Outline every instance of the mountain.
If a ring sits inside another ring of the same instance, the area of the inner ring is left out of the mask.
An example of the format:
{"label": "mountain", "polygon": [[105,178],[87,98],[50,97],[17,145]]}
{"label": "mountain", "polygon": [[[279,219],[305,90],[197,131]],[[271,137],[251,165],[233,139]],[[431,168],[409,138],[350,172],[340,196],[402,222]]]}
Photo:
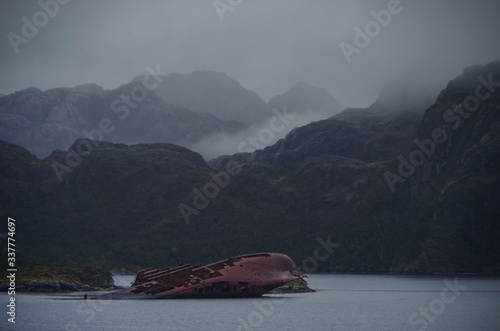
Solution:
{"label": "mountain", "polygon": [[[449,82],[446,88],[442,90],[435,104],[426,111],[418,132],[418,141],[425,141],[433,151],[425,161],[422,166],[416,169],[416,180],[412,186],[413,197],[416,204],[429,197],[438,185],[441,174],[445,170],[454,181],[448,185],[454,185],[465,179],[467,174],[478,176],[482,173],[496,172],[500,154],[499,145],[500,121],[497,114],[500,106],[497,90],[500,85],[500,60],[484,66],[474,66],[465,69],[462,75]],[[437,129],[445,131],[443,142],[438,143],[434,142],[433,135]]]}
{"label": "mountain", "polygon": [[69,88],[60,88],[43,91],[36,88],[31,88],[11,94],[0,99],[0,139],[23,146],[40,157],[45,157],[56,149],[67,149],[76,139],[85,137],[122,143],[159,142],[186,143],[195,142],[206,135],[221,131],[235,132],[243,127],[238,123],[222,121],[210,115],[170,105],[150,91],[143,95],[137,92],[141,86],[136,83],[129,83],[115,90],[104,91],[98,85],[90,84]]}
{"label": "mountain", "polygon": [[307,112],[323,113],[325,118],[329,117],[339,112],[344,109],[342,105],[336,101],[326,89],[312,87],[304,82],[299,82],[286,91],[282,94],[271,98],[268,103],[268,108],[281,110],[286,108],[289,113],[296,114]]}
{"label": "mountain", "polygon": [[[355,158],[370,162],[381,161],[396,157],[408,148],[408,144],[416,134],[424,111],[435,102],[439,93],[436,83],[431,81],[429,69],[423,69],[417,70],[411,69],[393,78],[383,87],[377,100],[367,108],[348,108],[326,120],[313,123],[295,130],[283,141],[263,151],[255,160],[263,159],[281,163],[283,167],[288,164],[293,166],[313,156],[318,156],[325,153]],[[292,161],[297,158],[297,162]]]}
{"label": "mountain", "polygon": [[[294,196],[299,198],[288,216],[292,219],[300,215],[310,223],[329,224],[341,242],[355,243],[358,261],[372,270],[384,270],[421,272],[500,271],[500,246],[496,238],[500,235],[499,208],[495,202],[500,198],[498,186],[500,179],[500,112],[500,60],[487,65],[467,68],[464,73],[449,83],[432,106],[425,111],[420,121],[417,108],[385,106],[379,101],[367,109],[348,109],[332,118],[295,129],[275,145],[251,154],[243,154],[211,160],[209,164],[217,170],[231,161],[243,163],[260,173],[270,172],[267,168],[276,166],[291,171],[283,178],[283,172],[273,171],[281,183],[289,182]],[[282,200],[280,206],[288,203]],[[360,242],[363,238],[367,245]]]}
{"label": "mountain", "polygon": [[[27,248],[21,250],[18,256],[25,256],[28,264],[31,256],[36,256],[36,260],[55,261],[70,263],[79,260],[94,263],[104,263],[109,264],[128,263],[122,254],[126,252],[132,263],[140,263],[137,259],[148,245],[144,246],[143,240],[151,237],[151,233],[165,234],[157,230],[171,223],[169,216],[186,193],[177,191],[196,185],[197,180],[204,180],[206,163],[199,155],[179,146],[167,144],[156,144],[128,146],[103,142],[97,145],[87,140],[77,140],[71,149],[76,151],[80,142],[89,142],[93,146],[89,153],[81,156],[81,163],[65,174],[63,183],[59,181],[53,167],[55,162],[65,164],[68,154],[62,151],[56,151],[43,160],[39,160],[22,148],[5,142],[1,144],[3,158],[0,162],[0,181],[2,205],[20,220],[16,229],[20,234],[23,230],[26,237],[15,237]],[[168,238],[156,237],[154,246],[159,249],[172,244]],[[155,258],[149,257],[144,263],[148,263]],[[111,250],[103,254],[107,247]],[[122,242],[126,238],[129,243]],[[29,252],[38,252],[33,255]]]}
{"label": "mountain", "polygon": [[[417,134],[418,144],[426,156],[421,166],[415,168],[414,174],[409,182],[409,190],[413,207],[425,213],[423,219],[428,225],[427,239],[424,243],[426,250],[434,263],[448,267],[460,265],[464,269],[480,265],[486,268],[499,259],[500,251],[498,240],[500,234],[499,213],[500,189],[500,60],[484,66],[475,66],[466,69],[462,75],[451,81],[440,94],[435,104],[426,111]],[[411,158],[413,151],[405,155]]]}
{"label": "mountain", "polygon": [[[179,262],[202,263],[251,252],[278,251],[289,255],[299,266],[310,271],[419,273],[423,274],[500,272],[500,205],[500,116],[499,61],[488,65],[469,68],[445,87],[435,102],[421,115],[417,112],[384,110],[380,104],[370,109],[350,110],[328,119],[295,129],[273,146],[254,152],[221,157],[206,163],[200,155],[185,148],[169,144],[142,144],[130,146],[78,139],[70,150],[83,150],[79,160],[69,159],[74,163],[59,182],[53,164],[67,164],[69,152],[56,151],[41,161],[21,147],[1,142],[0,175],[0,195],[2,212],[17,217],[17,253],[21,263],[84,263],[114,269],[169,265]],[[318,251],[318,243],[326,243],[326,250]],[[325,258],[310,260],[315,254]]]}
{"label": "mountain", "polygon": [[396,156],[405,149],[408,141],[417,131],[419,119],[416,115],[409,114],[398,116],[386,117],[382,120],[361,124],[339,120],[334,117],[324,120],[315,122],[292,130],[286,137],[275,144],[251,155],[253,162],[258,162],[275,165],[289,169],[295,168],[308,159],[326,154],[359,159],[368,162],[381,161]]}
{"label": "mountain", "polygon": [[[212,115],[222,120],[239,122],[248,125],[262,120],[272,115],[265,102],[254,92],[246,89],[233,79],[222,73],[209,71],[196,71],[190,74],[181,74],[173,73],[162,77],[162,81],[154,91],[167,102],[171,104]],[[142,80],[142,77],[138,77],[133,81]]]}
{"label": "mountain", "polygon": [[[209,164],[215,167],[231,159],[236,159],[241,162],[251,158],[252,162],[271,164],[290,169],[297,167],[302,162],[311,158],[325,154],[329,154],[372,162],[380,161],[395,157],[406,149],[409,141],[416,135],[423,111],[418,111],[412,102],[420,96],[420,90],[416,91],[414,95],[405,88],[398,88],[387,94],[394,82],[390,82],[382,91],[379,99],[367,108],[348,108],[328,118],[293,129],[286,137],[275,144],[252,154],[242,154],[231,157],[222,156],[214,160],[210,160]],[[298,83],[285,93],[270,100],[269,105],[275,107],[287,107],[287,112],[298,114],[314,109],[322,111],[333,109],[340,110],[340,106],[325,89],[313,88],[304,83]]]}

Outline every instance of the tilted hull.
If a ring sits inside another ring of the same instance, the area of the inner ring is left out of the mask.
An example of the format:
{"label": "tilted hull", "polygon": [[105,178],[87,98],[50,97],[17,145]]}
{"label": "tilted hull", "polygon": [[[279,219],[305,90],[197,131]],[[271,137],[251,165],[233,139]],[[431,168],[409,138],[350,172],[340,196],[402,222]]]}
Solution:
{"label": "tilted hull", "polygon": [[305,276],[293,270],[296,266],[292,260],[286,255],[274,253],[261,253],[238,256],[203,266],[180,265],[179,267],[162,270],[154,269],[146,269],[138,273],[132,287],[112,293],[113,298],[155,299],[186,298],[220,298],[243,297],[256,297],[268,292],[273,289],[291,281],[304,277]]}

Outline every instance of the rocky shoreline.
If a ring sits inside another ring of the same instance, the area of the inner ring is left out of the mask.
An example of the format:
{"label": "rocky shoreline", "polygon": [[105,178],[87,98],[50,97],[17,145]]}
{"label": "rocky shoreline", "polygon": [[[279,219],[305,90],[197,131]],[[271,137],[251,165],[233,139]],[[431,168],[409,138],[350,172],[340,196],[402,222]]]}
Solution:
{"label": "rocky shoreline", "polygon": [[[80,292],[101,291],[105,291],[121,289],[123,287],[105,284],[98,286],[93,286],[57,281],[49,282],[32,280],[20,285],[16,285],[15,291],[18,292]],[[281,286],[267,293],[268,294],[280,294],[305,293],[317,292],[306,285],[302,286]],[[9,289],[9,283],[0,283],[0,292],[7,292]]]}
{"label": "rocky shoreline", "polygon": [[[20,284],[16,284],[15,291],[18,292],[78,292],[101,291],[107,291],[121,289],[124,287],[112,284],[90,285],[66,282],[58,280],[50,281],[45,281],[31,280]],[[380,273],[368,272],[361,272],[345,272],[325,273],[330,274],[372,275],[397,275],[406,276],[410,275],[419,276],[427,276],[431,277],[435,276],[466,277],[479,277],[498,276],[500,272],[492,272],[488,273],[480,272],[476,273],[472,272],[465,272],[461,273],[445,271],[439,272],[434,272],[430,274],[416,273],[378,272]],[[283,285],[268,292],[267,294],[282,294],[307,293],[316,292],[316,290],[312,289],[306,284],[294,284],[290,285]],[[0,292],[5,292],[9,291],[10,283],[1,282],[0,285]]]}
{"label": "rocky shoreline", "polygon": [[[17,292],[67,292],[90,291],[98,291],[120,289],[121,287],[113,285],[107,284],[96,286],[85,285],[83,284],[69,283],[62,281],[40,281],[32,280],[20,285],[16,285],[15,290]],[[0,283],[0,292],[7,292],[10,286],[8,283]]]}
{"label": "rocky shoreline", "polygon": [[7,292],[15,289],[16,292],[63,292],[92,291],[111,290],[117,288],[110,273],[101,269],[95,267],[78,265],[45,265],[39,264],[21,269],[15,273],[10,273],[0,272],[0,279],[6,279],[0,283],[0,292]]}
{"label": "rocky shoreline", "polygon": [[286,285],[274,289],[265,294],[287,294],[302,293],[306,293],[317,292],[306,285],[298,286],[286,286]]}

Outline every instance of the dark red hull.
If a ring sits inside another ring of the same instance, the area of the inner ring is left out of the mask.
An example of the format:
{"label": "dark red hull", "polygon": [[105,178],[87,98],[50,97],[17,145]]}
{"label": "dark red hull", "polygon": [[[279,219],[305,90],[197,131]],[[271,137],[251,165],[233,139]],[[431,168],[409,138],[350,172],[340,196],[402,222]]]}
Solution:
{"label": "dark red hull", "polygon": [[138,273],[132,287],[115,292],[111,295],[116,298],[142,298],[146,299],[153,298],[205,298],[252,297],[259,296],[273,289],[291,281],[305,277],[294,270],[296,264],[286,255],[274,253],[262,253],[238,256],[203,266],[180,265],[179,267],[161,270],[155,269],[146,269]]}

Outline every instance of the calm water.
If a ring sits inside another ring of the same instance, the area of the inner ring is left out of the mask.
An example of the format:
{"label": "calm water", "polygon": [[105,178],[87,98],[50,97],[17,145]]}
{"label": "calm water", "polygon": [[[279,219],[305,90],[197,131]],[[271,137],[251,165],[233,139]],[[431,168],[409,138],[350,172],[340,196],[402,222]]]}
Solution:
{"label": "calm water", "polygon": [[[7,322],[6,306],[8,298],[7,293],[0,294],[0,301],[5,312],[1,314],[0,327],[4,330],[222,330],[445,330],[500,330],[500,278],[458,278],[456,282],[453,277],[363,276],[352,275],[311,275],[308,281],[311,288],[318,289],[317,293],[266,296],[262,298],[243,299],[169,300],[118,300],[114,301],[82,300],[83,294],[16,294],[16,325]],[[130,282],[132,277],[120,276],[116,278],[118,284]]]}

